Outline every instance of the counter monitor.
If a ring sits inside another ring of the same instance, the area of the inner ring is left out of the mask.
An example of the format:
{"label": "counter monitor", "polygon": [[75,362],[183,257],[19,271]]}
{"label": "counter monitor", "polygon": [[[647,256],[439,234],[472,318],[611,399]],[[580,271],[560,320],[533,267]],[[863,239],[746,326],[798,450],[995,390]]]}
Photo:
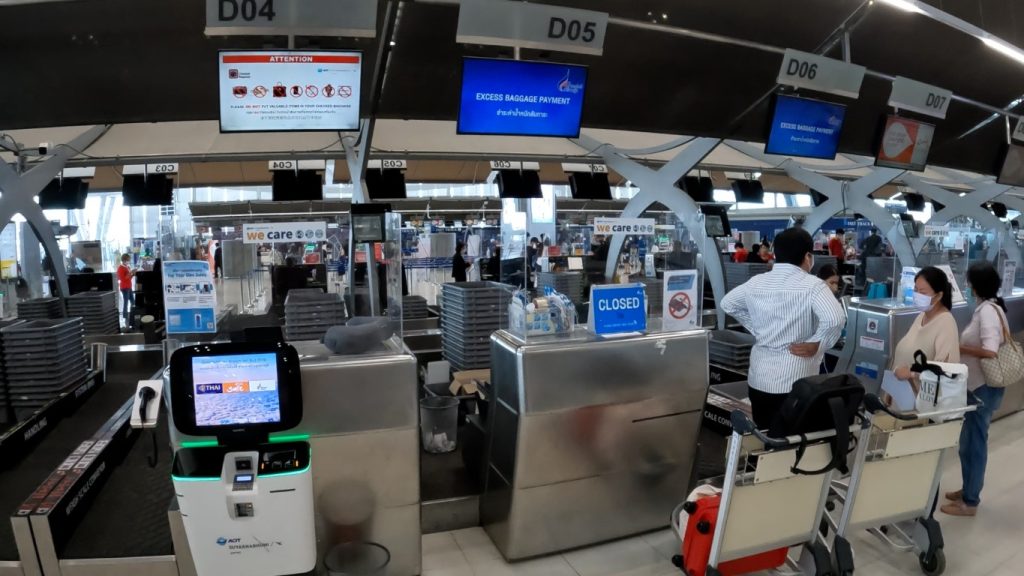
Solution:
{"label": "counter monitor", "polygon": [[924,171],[932,143],[935,129],[933,125],[888,114],[884,120],[883,127],[877,148],[876,166],[893,168],[912,171]]}
{"label": "counter monitor", "polygon": [[845,106],[828,102],[777,94],[769,131],[765,152],[771,154],[832,160],[836,155],[846,110]]}
{"label": "counter monitor", "polygon": [[578,65],[498,59],[464,58],[457,134],[466,134],[567,137],[574,138],[579,136],[582,111],[587,81],[587,67]]}

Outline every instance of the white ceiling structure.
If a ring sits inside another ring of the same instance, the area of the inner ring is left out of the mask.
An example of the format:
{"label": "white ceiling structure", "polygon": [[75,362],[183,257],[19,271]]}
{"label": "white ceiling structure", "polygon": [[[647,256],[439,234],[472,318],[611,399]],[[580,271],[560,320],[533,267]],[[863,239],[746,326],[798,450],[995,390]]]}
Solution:
{"label": "white ceiling structure", "polygon": [[[342,138],[358,138],[358,133],[317,132],[222,134],[216,121],[113,124],[105,134],[85,150],[79,150],[68,162],[68,166],[95,166],[136,164],[150,162],[218,162],[263,159],[337,158],[345,154]],[[571,139],[457,135],[454,122],[440,121],[383,119],[375,123],[371,145],[371,158],[411,158],[427,160],[462,159],[523,159],[557,161],[585,160],[600,161],[598,151],[584,149]],[[688,145],[685,138],[676,135],[583,128],[583,133],[618,150],[634,160],[658,163],[667,161]],[[718,145],[700,164],[700,168],[746,172],[776,171],[790,157],[762,155],[763,144],[726,141]],[[873,158],[839,153],[834,160],[791,159],[807,169],[837,178],[858,178],[872,171]],[[12,131],[5,133],[26,147],[33,148],[42,143],[58,146],[85,131],[89,126],[75,126]],[[962,171],[929,167],[922,176],[930,183],[956,190],[969,191],[972,183],[992,180],[991,176]],[[14,161],[11,153],[3,152],[0,158],[8,162]]]}

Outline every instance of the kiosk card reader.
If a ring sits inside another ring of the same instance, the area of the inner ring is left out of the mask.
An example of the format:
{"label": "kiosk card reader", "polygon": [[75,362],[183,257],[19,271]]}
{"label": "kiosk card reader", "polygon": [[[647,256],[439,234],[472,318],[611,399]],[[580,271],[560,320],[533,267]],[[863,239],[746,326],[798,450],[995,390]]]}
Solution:
{"label": "kiosk card reader", "polygon": [[310,444],[304,441],[273,441],[269,433],[294,428],[302,418],[301,384],[298,355],[293,347],[280,342],[209,344],[179,348],[171,358],[169,372],[172,415],[176,428],[186,435],[217,437],[216,445],[180,448],[175,454],[171,474],[190,548],[198,576],[241,574],[248,576],[274,576],[309,572],[316,567],[316,553]]}

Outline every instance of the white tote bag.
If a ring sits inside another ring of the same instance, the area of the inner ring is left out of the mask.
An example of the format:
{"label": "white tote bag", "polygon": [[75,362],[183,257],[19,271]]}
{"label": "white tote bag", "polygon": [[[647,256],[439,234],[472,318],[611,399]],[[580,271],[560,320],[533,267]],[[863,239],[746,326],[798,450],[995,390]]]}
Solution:
{"label": "white tote bag", "polygon": [[[914,369],[924,366],[920,373],[919,380],[920,386],[916,399],[916,409],[918,413],[926,413],[953,410],[966,407],[967,403],[967,385],[968,367],[963,364],[932,362],[926,362],[915,365]],[[952,415],[947,417],[940,417],[934,419],[943,420],[959,416]]]}

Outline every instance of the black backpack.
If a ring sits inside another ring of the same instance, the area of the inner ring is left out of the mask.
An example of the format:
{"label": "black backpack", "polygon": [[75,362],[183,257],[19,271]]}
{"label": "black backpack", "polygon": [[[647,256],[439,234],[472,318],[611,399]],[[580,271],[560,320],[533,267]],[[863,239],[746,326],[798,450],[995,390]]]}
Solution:
{"label": "black backpack", "polygon": [[796,382],[769,427],[769,436],[776,438],[834,429],[838,432],[829,441],[832,451],[832,460],[821,470],[808,471],[800,469],[799,465],[807,446],[806,440],[801,443],[797,451],[796,460],[791,470],[794,474],[817,475],[836,469],[845,474],[848,470],[846,458],[850,447],[850,427],[853,423],[865,394],[864,387],[856,376],[848,374],[827,374],[802,378]]}

